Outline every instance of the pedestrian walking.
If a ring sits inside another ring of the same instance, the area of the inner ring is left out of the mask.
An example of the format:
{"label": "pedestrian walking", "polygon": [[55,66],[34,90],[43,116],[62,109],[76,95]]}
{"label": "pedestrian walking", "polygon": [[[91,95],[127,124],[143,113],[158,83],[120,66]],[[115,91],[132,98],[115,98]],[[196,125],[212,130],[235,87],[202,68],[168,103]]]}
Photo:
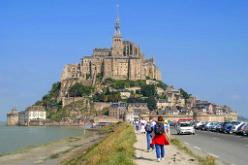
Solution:
{"label": "pedestrian walking", "polygon": [[141,118],[140,123],[140,133],[146,134],[144,133],[146,133],[145,128],[147,122],[146,121],[146,120],[142,119],[144,118]]}
{"label": "pedestrian walking", "polygon": [[152,148],[153,151],[154,149],[154,145],[150,143],[152,143],[152,136],[153,128],[151,122],[147,122],[146,126],[145,127],[146,134],[147,144],[147,152],[150,152],[150,148]]}
{"label": "pedestrian walking", "polygon": [[155,135],[152,140],[152,144],[154,144],[156,149],[156,154],[158,162],[159,161],[164,160],[165,152],[164,146],[167,145],[169,145],[169,141],[166,134],[166,130],[163,117],[162,116],[158,116],[158,121],[157,121],[155,126],[154,127],[154,133]]}

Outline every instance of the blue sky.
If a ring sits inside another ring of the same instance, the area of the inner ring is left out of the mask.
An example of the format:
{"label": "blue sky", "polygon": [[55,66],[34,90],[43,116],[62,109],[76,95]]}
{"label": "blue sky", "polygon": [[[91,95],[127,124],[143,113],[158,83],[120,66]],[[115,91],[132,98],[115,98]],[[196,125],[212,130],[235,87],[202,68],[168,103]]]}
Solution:
{"label": "blue sky", "polygon": [[[160,0],[154,1],[134,0],[120,1],[121,31],[124,38],[135,42],[140,46],[146,57],[154,57],[162,73],[162,78],[166,83],[171,84],[178,88],[182,87],[197,97],[221,104],[227,104],[244,116],[248,117],[248,62],[248,1],[242,0],[210,0],[206,1],[196,0]],[[65,64],[72,63],[78,63],[83,56],[90,55],[94,47],[110,47],[113,33],[116,10],[116,1],[112,0],[23,0],[0,0],[0,7],[0,120],[5,120],[7,112],[14,106],[21,110],[30,105],[47,93],[52,83],[58,81]]]}

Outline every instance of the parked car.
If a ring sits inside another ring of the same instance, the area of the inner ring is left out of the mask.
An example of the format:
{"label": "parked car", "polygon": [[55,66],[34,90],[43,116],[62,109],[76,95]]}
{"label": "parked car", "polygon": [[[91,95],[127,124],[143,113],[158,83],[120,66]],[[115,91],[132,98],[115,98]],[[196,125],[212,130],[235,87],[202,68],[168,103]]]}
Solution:
{"label": "parked car", "polygon": [[209,122],[205,124],[201,129],[201,130],[205,130],[206,131],[210,130],[210,129],[213,124],[213,122]]}
{"label": "parked car", "polygon": [[247,123],[244,127],[243,125],[242,131],[242,135],[248,136],[248,125]]}
{"label": "parked car", "polygon": [[230,123],[226,124],[224,127],[224,131],[222,132],[230,134],[233,133],[232,129],[233,131],[234,124]]}
{"label": "parked car", "polygon": [[232,122],[224,122],[221,126],[219,130],[219,132],[224,133],[225,133],[225,129],[227,125],[231,123]]}
{"label": "parked car", "polygon": [[238,135],[243,135],[243,131],[245,127],[247,124],[248,123],[243,123],[242,125],[238,127],[237,131],[235,133]]}
{"label": "parked car", "polygon": [[245,122],[238,121],[236,122],[232,122],[233,126],[232,131],[232,133],[236,133],[239,127],[243,125],[244,123]]}
{"label": "parked car", "polygon": [[194,126],[195,129],[199,129],[207,122],[199,121],[195,123]]}
{"label": "parked car", "polygon": [[193,124],[188,122],[181,122],[183,123],[178,123],[177,128],[176,126],[177,134],[181,135],[182,134],[193,134],[194,135],[195,134],[195,130]]}
{"label": "parked car", "polygon": [[221,132],[222,129],[224,124],[225,123],[221,122],[216,126],[216,132]]}
{"label": "parked car", "polygon": [[211,126],[210,125],[209,130],[215,132],[217,128],[217,127],[219,124],[219,122],[213,122]]}

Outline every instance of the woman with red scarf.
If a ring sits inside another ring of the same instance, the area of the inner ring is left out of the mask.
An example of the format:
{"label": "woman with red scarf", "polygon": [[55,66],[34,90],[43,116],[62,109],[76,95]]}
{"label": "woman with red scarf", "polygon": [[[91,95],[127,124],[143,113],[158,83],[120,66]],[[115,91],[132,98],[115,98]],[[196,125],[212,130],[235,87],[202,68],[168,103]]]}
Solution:
{"label": "woman with red scarf", "polygon": [[158,122],[156,122],[156,125],[155,125],[153,130],[155,135],[152,140],[152,144],[155,144],[157,160],[160,161],[160,160],[164,160],[165,151],[164,150],[164,145],[169,145],[169,142],[167,138],[166,131],[164,131],[168,128],[165,128],[164,120],[162,116],[158,116]]}

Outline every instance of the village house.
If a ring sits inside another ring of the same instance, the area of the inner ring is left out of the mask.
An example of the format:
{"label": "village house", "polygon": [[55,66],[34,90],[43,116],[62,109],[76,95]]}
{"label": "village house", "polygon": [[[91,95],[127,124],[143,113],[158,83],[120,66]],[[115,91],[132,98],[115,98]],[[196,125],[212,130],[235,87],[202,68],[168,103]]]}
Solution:
{"label": "village house", "polygon": [[25,111],[22,111],[18,113],[18,125],[20,125],[24,126],[25,124]]}
{"label": "village house", "polygon": [[150,111],[149,110],[147,106],[147,103],[129,103],[128,106],[127,113],[125,119],[127,121],[132,122],[137,119],[139,119],[141,115],[148,115]]}
{"label": "village house", "polygon": [[120,92],[120,95],[122,99],[126,99],[130,97],[131,96],[131,92],[127,90],[124,90]]}
{"label": "village house", "polygon": [[160,96],[165,95],[165,90],[163,88],[157,87],[156,90],[157,90],[157,94]]}
{"label": "village house", "polygon": [[209,114],[213,114],[214,106],[213,104],[207,101],[197,100],[196,103],[195,107],[193,107],[194,111],[197,112],[201,112]]}
{"label": "village house", "polygon": [[110,117],[114,117],[118,119],[123,119],[123,120],[125,119],[125,115],[127,112],[127,107],[128,107],[127,103],[119,102],[117,103],[112,103],[112,105],[110,107],[109,111],[109,115]]}
{"label": "village house", "polygon": [[157,104],[157,109],[161,110],[166,108],[169,107],[169,104],[166,99],[160,99],[158,100],[156,106]]}
{"label": "village house", "polygon": [[25,123],[28,125],[43,125],[43,123],[46,119],[46,111],[45,111],[43,106],[30,106],[32,107],[28,107],[25,111]]}

